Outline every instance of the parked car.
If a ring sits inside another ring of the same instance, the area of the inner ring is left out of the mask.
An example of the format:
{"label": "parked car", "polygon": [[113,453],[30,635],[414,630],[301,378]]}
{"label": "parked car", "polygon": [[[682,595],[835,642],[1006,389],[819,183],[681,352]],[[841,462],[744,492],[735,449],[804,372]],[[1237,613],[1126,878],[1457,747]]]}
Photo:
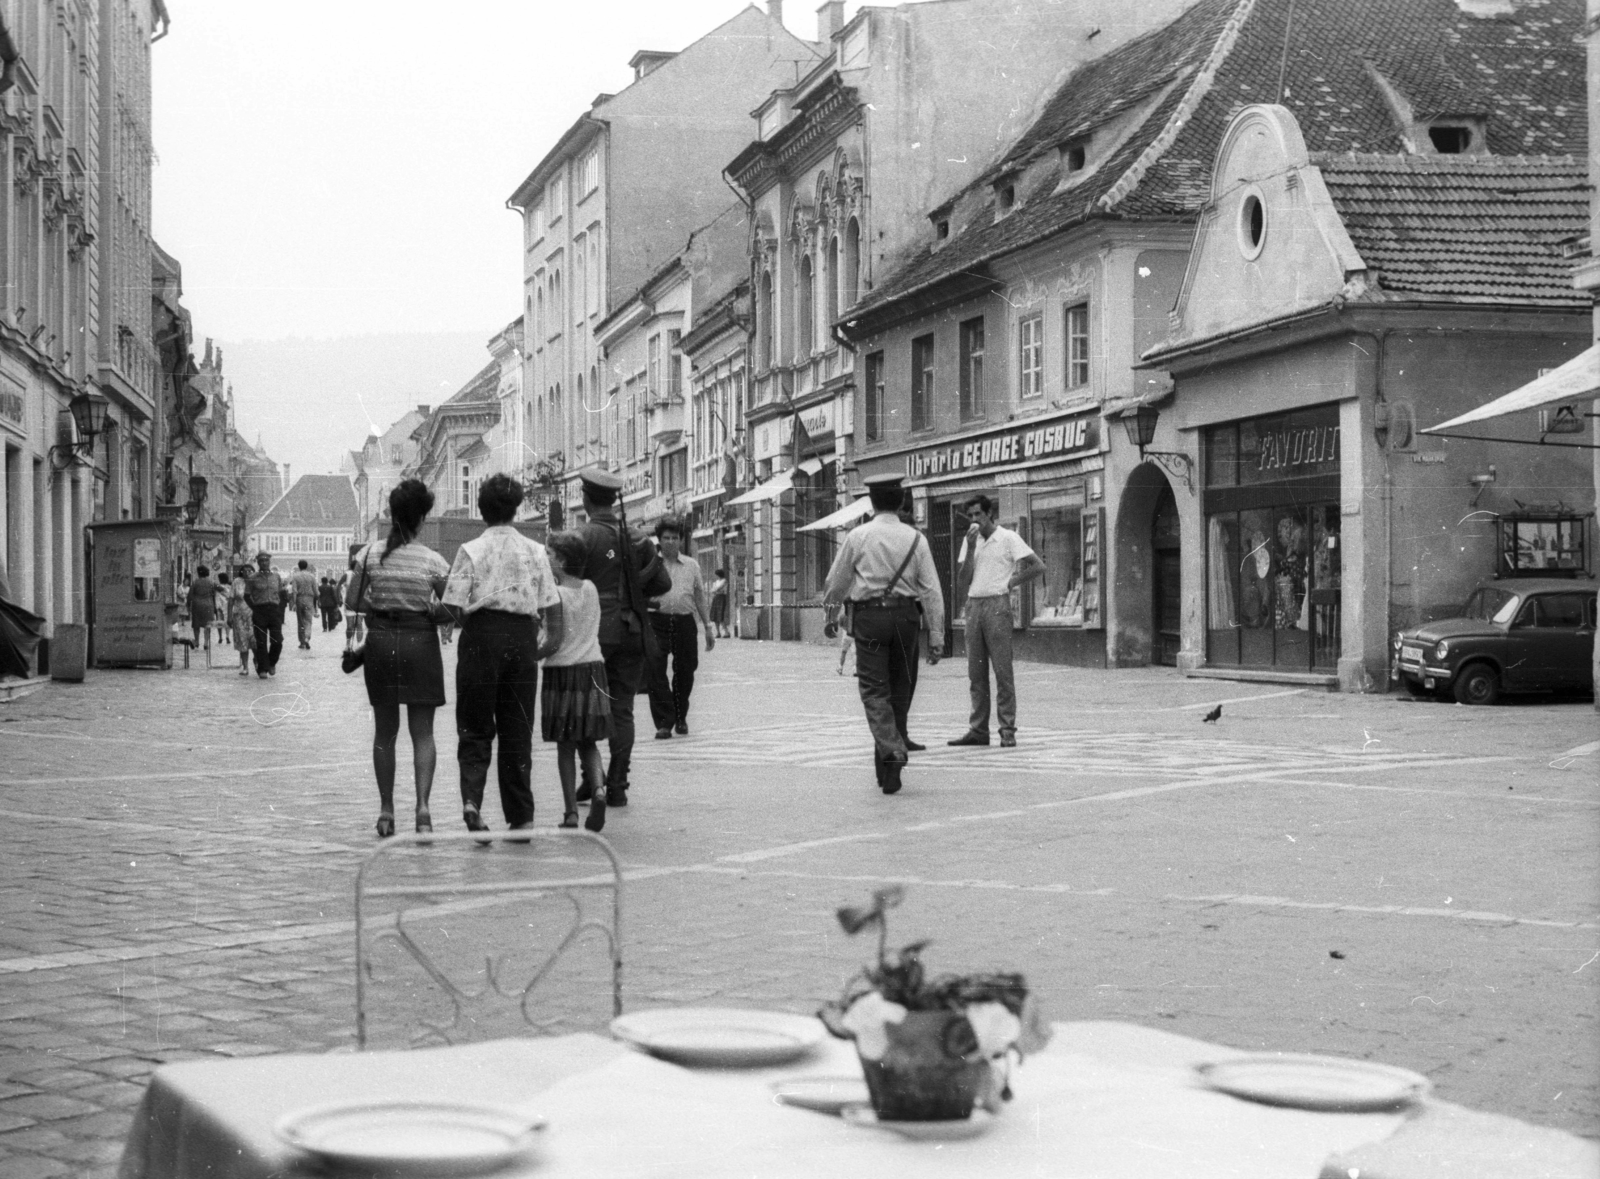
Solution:
{"label": "parked car", "polygon": [[1593,689],[1592,659],[1598,595],[1594,582],[1550,577],[1488,581],[1475,589],[1459,616],[1436,620],[1394,635],[1390,680],[1401,683],[1415,696],[1450,693],[1460,704],[1493,704],[1503,692],[1586,692]]}

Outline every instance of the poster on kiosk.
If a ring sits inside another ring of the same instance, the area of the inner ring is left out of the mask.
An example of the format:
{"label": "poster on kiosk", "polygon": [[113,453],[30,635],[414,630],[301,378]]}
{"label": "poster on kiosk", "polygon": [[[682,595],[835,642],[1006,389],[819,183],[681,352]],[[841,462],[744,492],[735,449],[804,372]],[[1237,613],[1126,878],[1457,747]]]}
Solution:
{"label": "poster on kiosk", "polygon": [[93,666],[102,668],[138,666],[171,668],[170,633],[179,611],[175,578],[179,537],[177,521],[164,519],[146,519],[89,524],[90,547],[91,627],[90,640]]}

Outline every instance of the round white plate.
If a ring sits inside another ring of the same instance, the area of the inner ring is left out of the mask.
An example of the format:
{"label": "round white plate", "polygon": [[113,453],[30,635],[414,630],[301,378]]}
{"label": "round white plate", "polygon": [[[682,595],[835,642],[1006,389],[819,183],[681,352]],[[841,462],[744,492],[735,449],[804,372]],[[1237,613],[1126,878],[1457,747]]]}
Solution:
{"label": "round white plate", "polygon": [[1423,1075],[1397,1067],[1337,1057],[1267,1052],[1197,1066],[1197,1072],[1208,1086],[1231,1095],[1273,1105],[1319,1111],[1360,1112],[1389,1110],[1423,1097],[1432,1085]]}
{"label": "round white plate", "polygon": [[847,1106],[868,1104],[870,1095],[864,1079],[858,1077],[840,1076],[836,1077],[806,1077],[776,1082],[771,1086],[776,1102],[837,1116]]}
{"label": "round white plate", "polygon": [[818,1044],[826,1033],[818,1019],[779,1012],[718,1008],[665,1008],[636,1012],[619,1017],[610,1024],[612,1035],[661,1058],[684,1065],[710,1067],[748,1067],[782,1064],[800,1057]]}
{"label": "round white plate", "polygon": [[422,1101],[387,1101],[325,1105],[292,1112],[279,1121],[274,1129],[282,1140],[339,1168],[353,1168],[392,1175],[456,1176],[477,1174],[498,1168],[530,1149],[545,1124],[543,1120],[503,1108],[462,1103]]}
{"label": "round white plate", "polygon": [[839,1111],[843,1120],[853,1125],[889,1131],[911,1140],[936,1142],[957,1141],[976,1137],[990,1130],[996,1121],[996,1116],[981,1108],[975,1109],[969,1118],[931,1121],[889,1120],[879,1119],[870,1105],[847,1105]]}

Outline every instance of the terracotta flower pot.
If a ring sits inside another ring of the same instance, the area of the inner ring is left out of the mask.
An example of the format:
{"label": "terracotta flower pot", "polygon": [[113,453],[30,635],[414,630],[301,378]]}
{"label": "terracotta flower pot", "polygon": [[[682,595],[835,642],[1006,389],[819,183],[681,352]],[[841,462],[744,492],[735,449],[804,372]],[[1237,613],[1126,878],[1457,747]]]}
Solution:
{"label": "terracotta flower pot", "polygon": [[881,1061],[861,1060],[875,1113],[883,1120],[927,1121],[964,1119],[970,1116],[989,1083],[990,1066],[986,1060],[972,1063],[962,1059],[962,1052],[975,1047],[975,1039],[964,1015],[949,1011],[910,1012],[901,1023],[885,1025],[890,1046]]}

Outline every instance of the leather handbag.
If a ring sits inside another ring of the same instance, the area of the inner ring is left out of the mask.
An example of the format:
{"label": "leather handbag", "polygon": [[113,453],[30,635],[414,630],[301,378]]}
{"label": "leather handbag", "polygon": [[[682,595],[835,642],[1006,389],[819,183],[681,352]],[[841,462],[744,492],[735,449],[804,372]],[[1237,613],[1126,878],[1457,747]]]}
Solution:
{"label": "leather handbag", "polygon": [[[341,670],[346,674],[351,674],[365,663],[365,640],[361,644],[353,646],[347,645],[341,656]],[[370,559],[370,546],[362,564],[362,579],[353,610],[358,613],[364,610],[369,587],[369,580],[367,564]]]}

